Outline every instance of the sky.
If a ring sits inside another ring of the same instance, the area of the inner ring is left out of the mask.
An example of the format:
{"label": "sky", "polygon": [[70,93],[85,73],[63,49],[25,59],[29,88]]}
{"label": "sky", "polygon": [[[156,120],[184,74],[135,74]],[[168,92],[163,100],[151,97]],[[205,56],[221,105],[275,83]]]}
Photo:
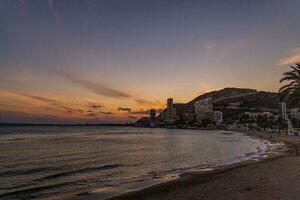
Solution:
{"label": "sky", "polygon": [[207,1],[193,0],[44,0],[0,0],[0,122],[21,123],[121,123],[131,121],[145,114],[152,108],[159,110],[165,108],[167,97],[173,97],[175,103],[184,103],[203,93],[228,87],[238,87],[277,92],[280,86],[278,81],[284,71],[288,70],[289,66],[300,61],[300,0],[226,0],[222,1],[214,0]]}

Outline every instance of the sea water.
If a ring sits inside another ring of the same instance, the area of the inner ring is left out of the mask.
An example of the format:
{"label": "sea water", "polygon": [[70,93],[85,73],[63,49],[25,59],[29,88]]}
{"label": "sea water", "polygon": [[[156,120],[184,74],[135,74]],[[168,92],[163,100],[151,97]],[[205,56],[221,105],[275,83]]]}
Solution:
{"label": "sea water", "polygon": [[264,142],[248,137],[241,133],[228,134],[223,131],[214,131],[150,128],[87,126],[8,126],[0,128],[0,199],[49,199],[69,197],[82,192],[97,191],[107,188],[117,188],[129,184],[135,185],[144,181],[159,180],[171,174],[178,174],[193,169],[207,169],[211,167],[254,157],[262,153],[268,147]]}

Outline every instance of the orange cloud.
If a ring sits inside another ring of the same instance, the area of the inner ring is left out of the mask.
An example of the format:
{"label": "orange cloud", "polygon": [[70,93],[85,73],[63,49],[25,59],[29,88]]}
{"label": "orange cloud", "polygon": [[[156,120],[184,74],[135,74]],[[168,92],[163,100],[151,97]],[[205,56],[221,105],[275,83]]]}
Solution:
{"label": "orange cloud", "polygon": [[64,73],[66,74],[63,74],[63,77],[72,82],[93,92],[103,96],[114,98],[131,98],[131,95],[127,93],[110,87],[103,84],[96,83],[80,79],[79,78],[69,74]]}
{"label": "orange cloud", "polygon": [[29,119],[35,119],[35,120],[39,118],[44,119],[43,115],[44,116],[52,116],[51,120],[57,119],[58,120],[64,119],[65,120],[89,120],[100,120],[102,121],[111,120],[111,122],[115,119],[120,122],[122,118],[124,122],[127,118],[127,116],[113,113],[108,110],[102,105],[94,103],[92,105],[91,102],[96,102],[91,100],[79,99],[74,100],[72,97],[36,95],[24,93],[10,92],[11,91],[0,90],[0,113],[6,113],[4,116],[8,113],[14,113],[13,117],[18,118],[18,113],[20,113],[19,117],[23,116]]}
{"label": "orange cloud", "polygon": [[[77,110],[77,108],[73,107],[72,103],[71,102],[67,102],[63,103],[59,100],[57,100],[52,98],[34,95],[18,93],[1,90],[0,91],[0,96],[3,104],[0,108],[1,110],[20,111],[31,113],[50,113],[58,115],[64,115],[68,113],[73,112]],[[76,114],[82,114],[80,113],[76,112],[78,113]],[[68,106],[64,105],[67,104]]]}
{"label": "orange cloud", "polygon": [[284,65],[295,64],[300,62],[300,47],[296,48],[292,50],[292,55],[289,56],[281,59],[279,60],[278,65]]}
{"label": "orange cloud", "polygon": [[27,97],[31,99],[40,101],[50,105],[58,108],[68,112],[68,111],[72,111],[75,109],[66,106],[61,103],[61,102],[54,99],[53,99],[46,97],[45,97],[34,95],[23,94],[23,96]]}
{"label": "orange cloud", "polygon": [[142,99],[137,98],[137,99],[134,100],[137,102],[137,103],[146,107],[150,107],[161,108],[165,106],[165,104],[159,101],[153,101]]}
{"label": "orange cloud", "polygon": [[102,83],[97,83],[86,80],[81,79],[78,77],[70,74],[64,73],[63,73],[62,77],[92,92],[102,96],[112,98],[124,100],[132,100],[134,101],[140,105],[142,105],[146,107],[157,107],[161,108],[164,104],[158,101],[153,101],[145,99],[141,97],[136,96],[129,93],[116,88],[113,88],[109,86]]}

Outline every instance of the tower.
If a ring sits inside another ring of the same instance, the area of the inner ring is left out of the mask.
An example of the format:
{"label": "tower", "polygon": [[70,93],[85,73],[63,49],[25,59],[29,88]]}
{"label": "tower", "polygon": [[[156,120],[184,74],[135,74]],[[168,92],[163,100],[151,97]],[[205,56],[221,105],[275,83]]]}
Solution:
{"label": "tower", "polygon": [[280,112],[281,110],[281,116],[283,120],[287,120],[288,119],[287,114],[286,103],[284,102],[282,102],[280,103],[281,107]]}
{"label": "tower", "polygon": [[156,117],[156,110],[155,109],[151,109],[150,112],[150,114],[149,118],[150,116],[150,121],[155,121]]}
{"label": "tower", "polygon": [[166,116],[167,121],[166,119],[167,123],[169,123],[170,124],[174,122],[175,118],[175,111],[173,107],[173,98],[168,98],[167,101],[167,118]]}

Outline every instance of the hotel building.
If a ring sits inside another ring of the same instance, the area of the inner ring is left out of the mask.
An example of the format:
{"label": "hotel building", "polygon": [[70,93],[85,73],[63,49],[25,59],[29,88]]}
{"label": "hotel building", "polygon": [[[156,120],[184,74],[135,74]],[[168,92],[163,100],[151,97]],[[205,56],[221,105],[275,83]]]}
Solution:
{"label": "hotel building", "polygon": [[194,105],[194,109],[197,121],[200,123],[201,123],[203,119],[209,119],[213,120],[213,102],[211,97],[209,97],[195,102]]}

